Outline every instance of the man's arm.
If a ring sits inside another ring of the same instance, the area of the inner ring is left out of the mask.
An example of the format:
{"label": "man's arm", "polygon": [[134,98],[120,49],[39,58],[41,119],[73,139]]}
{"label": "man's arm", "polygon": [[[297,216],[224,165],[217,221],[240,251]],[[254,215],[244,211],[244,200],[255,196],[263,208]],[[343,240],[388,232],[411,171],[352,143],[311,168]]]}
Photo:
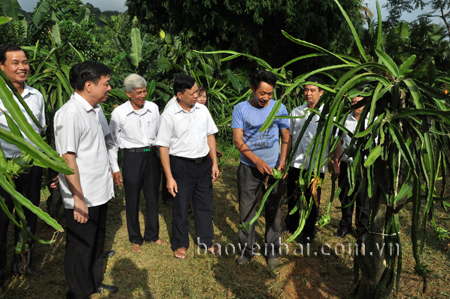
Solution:
{"label": "man's arm", "polygon": [[281,143],[282,141],[281,147],[279,163],[277,169],[283,173],[286,169],[286,161],[289,154],[291,150],[291,141],[289,129],[285,129],[281,129],[280,131],[281,137]]}
{"label": "man's arm", "polygon": [[119,166],[117,161],[118,157],[119,141],[119,134],[120,132],[118,127],[120,123],[120,120],[113,111],[111,118],[109,129],[110,133],[107,135],[106,142],[109,159],[111,170],[112,177],[117,186],[121,185],[123,181]]}
{"label": "man's arm", "polygon": [[209,154],[212,160],[212,179],[213,181],[217,180],[218,177],[220,172],[218,168],[217,157],[217,153],[215,136],[213,134],[207,136],[207,143],[210,150],[210,152]]}
{"label": "man's arm", "polygon": [[75,153],[69,152],[62,155],[63,158],[67,163],[70,168],[74,169],[75,173],[71,175],[65,175],[66,180],[69,188],[73,196],[74,200],[74,220],[80,223],[85,224],[89,219],[89,214],[87,205],[84,199],[84,197],[80,182],[79,176],[78,169],[75,157]]}
{"label": "man's arm", "polygon": [[257,156],[257,155],[252,152],[248,146],[243,140],[243,129],[239,129],[233,128],[233,134],[234,144],[239,151],[245,156],[253,162],[257,168],[262,174],[266,173],[267,174],[272,175],[273,172],[271,167],[267,164],[268,163]]}
{"label": "man's arm", "polygon": [[331,165],[329,164],[330,177],[332,176],[331,169],[332,166],[334,170],[334,179],[336,179],[339,177],[340,173],[340,166],[339,159],[341,155],[342,151],[341,146],[342,148],[342,140],[339,140],[339,141],[336,148],[332,154],[331,156],[331,160],[330,161]]}
{"label": "man's arm", "polygon": [[175,197],[177,192],[178,192],[177,184],[172,175],[170,165],[169,148],[167,147],[160,146],[159,149],[161,162],[167,179],[167,184],[166,186],[170,194],[174,197]]}

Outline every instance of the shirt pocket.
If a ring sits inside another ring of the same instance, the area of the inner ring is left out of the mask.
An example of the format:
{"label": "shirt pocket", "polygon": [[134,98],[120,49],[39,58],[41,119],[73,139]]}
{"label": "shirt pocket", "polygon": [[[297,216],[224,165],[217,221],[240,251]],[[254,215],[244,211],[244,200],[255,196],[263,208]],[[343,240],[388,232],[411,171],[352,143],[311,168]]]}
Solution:
{"label": "shirt pocket", "polygon": [[157,129],[157,123],[155,118],[151,118],[153,119],[146,119],[146,126],[147,126],[146,130],[147,138],[151,140],[155,140],[157,135],[158,130]]}

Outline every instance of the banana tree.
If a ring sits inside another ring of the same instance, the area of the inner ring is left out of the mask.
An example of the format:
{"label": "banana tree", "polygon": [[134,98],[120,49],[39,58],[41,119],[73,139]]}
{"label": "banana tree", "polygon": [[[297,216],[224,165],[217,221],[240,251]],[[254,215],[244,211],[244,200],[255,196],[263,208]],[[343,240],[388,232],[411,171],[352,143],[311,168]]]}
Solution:
{"label": "banana tree", "polygon": [[[431,58],[415,64],[416,55],[411,55],[398,66],[383,50],[380,11],[378,3],[378,33],[374,61],[366,53],[353,25],[337,0],[335,0],[350,28],[359,52],[356,59],[330,51],[283,33],[291,41],[316,51],[316,55],[326,55],[335,58],[338,64],[324,67],[295,78],[288,86],[279,103],[287,101],[296,88],[313,82],[305,82],[306,78],[314,74],[328,74],[329,85],[318,85],[324,89],[327,95],[322,97],[316,107],[324,106],[321,112],[314,108],[291,152],[295,152],[307,126],[315,114],[320,116],[317,132],[306,154],[315,165],[300,171],[299,189],[303,191],[293,211],[302,209],[298,230],[287,240],[292,241],[301,233],[305,219],[309,216],[313,202],[307,203],[304,196],[313,169],[319,169],[330,161],[326,148],[332,153],[340,139],[335,133],[341,131],[353,137],[347,155],[353,158],[348,170],[351,187],[349,193],[360,190],[361,186],[355,184],[356,178],[366,171],[368,176],[367,192],[371,198],[371,216],[365,248],[355,258],[355,273],[361,273],[362,278],[359,282],[356,291],[358,298],[387,298],[396,284],[398,290],[402,266],[399,211],[409,206],[412,211],[411,227],[412,249],[416,263],[415,270],[424,280],[424,292],[428,268],[420,261],[428,228],[433,229],[439,239],[448,238],[450,233],[435,224],[435,206],[440,203],[445,210],[450,206],[448,197],[443,197],[444,189],[437,190],[435,182],[442,179],[444,187],[450,160],[450,154],[447,149],[450,143],[449,133],[450,117],[449,97],[442,92],[441,87],[450,81],[448,75],[437,72]],[[359,122],[354,133],[349,132],[343,125],[350,112],[364,105],[360,121],[369,118],[368,127],[364,128],[364,121]],[[333,182],[330,202],[318,225],[327,225],[330,221],[330,213],[333,199],[340,191]],[[276,105],[260,131],[265,130],[275,118],[280,105]],[[362,86],[364,99],[352,107],[349,100],[358,94]],[[229,59],[236,57],[237,53],[230,53]],[[265,67],[279,75],[273,68]],[[312,183],[320,184],[317,178]],[[332,77],[332,71],[339,76]],[[259,216],[260,210],[252,222]]]}

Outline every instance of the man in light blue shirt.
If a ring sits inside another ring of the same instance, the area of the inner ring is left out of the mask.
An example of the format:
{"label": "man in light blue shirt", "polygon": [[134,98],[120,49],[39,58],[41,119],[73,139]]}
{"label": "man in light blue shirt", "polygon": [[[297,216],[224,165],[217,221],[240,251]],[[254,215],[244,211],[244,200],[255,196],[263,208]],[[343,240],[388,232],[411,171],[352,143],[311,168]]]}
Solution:
{"label": "man in light blue shirt", "polygon": [[[256,212],[256,201],[259,188],[268,188],[276,181],[270,177],[266,187],[264,182],[267,177],[273,174],[272,168],[276,168],[281,171],[285,171],[288,147],[290,137],[289,132],[289,123],[287,119],[275,119],[268,129],[262,133],[259,130],[271,112],[276,102],[272,98],[277,77],[272,73],[264,70],[257,70],[251,75],[250,86],[253,93],[252,98],[235,106],[232,119],[232,124],[234,143],[241,154],[241,162],[239,166],[237,175],[240,218],[240,223],[250,222]],[[267,246],[263,246],[267,249],[265,253],[269,267],[273,269],[279,267],[279,253],[281,230],[280,226],[281,220],[280,202],[284,191],[283,183],[279,182],[269,196],[265,204],[266,231],[265,238]],[[247,264],[256,253],[255,246],[255,228],[253,224],[248,231],[239,230],[239,243],[244,253],[236,260],[239,265]],[[277,116],[288,116],[285,106],[281,104]],[[281,151],[279,141],[280,134],[282,140]]]}

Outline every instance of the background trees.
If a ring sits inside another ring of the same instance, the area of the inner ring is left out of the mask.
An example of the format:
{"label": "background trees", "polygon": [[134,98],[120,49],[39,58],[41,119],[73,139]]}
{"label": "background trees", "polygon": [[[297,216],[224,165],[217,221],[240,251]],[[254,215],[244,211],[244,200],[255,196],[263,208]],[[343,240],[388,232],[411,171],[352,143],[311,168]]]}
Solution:
{"label": "background trees", "polygon": [[[182,32],[190,32],[194,33],[191,40],[195,49],[202,49],[206,44],[216,49],[228,49],[250,54],[261,58],[274,65],[280,65],[302,53],[306,53],[306,49],[299,48],[286,40],[281,34],[281,30],[285,30],[294,36],[307,40],[323,47],[338,50],[346,49],[351,43],[348,26],[346,27],[343,19],[332,0],[321,1],[319,5],[313,0],[299,1],[287,0],[265,1],[248,0],[244,1],[234,0],[221,1],[213,0],[204,0],[200,1],[190,0],[153,1],[135,0],[127,0],[128,13],[131,17],[136,16],[142,24],[147,26],[150,33],[157,34],[161,29],[168,33],[175,34]],[[361,4],[361,0],[343,0],[342,4],[355,24],[362,23],[359,11]],[[301,66],[296,65],[298,70],[304,72],[309,67],[317,66],[310,62]]]}

